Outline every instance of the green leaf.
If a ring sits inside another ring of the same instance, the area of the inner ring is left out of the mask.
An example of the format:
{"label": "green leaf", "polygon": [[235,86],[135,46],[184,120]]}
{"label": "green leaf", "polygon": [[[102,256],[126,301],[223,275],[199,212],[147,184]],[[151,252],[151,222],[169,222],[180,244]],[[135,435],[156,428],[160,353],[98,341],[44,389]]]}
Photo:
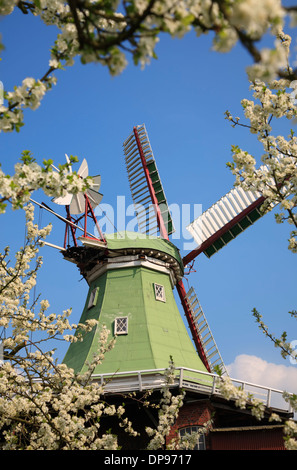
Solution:
{"label": "green leaf", "polygon": [[51,159],[45,160],[44,158],[43,162],[44,168],[45,166],[44,171],[48,172],[46,171],[49,171],[51,168],[52,163],[53,165],[53,160]]}
{"label": "green leaf", "polygon": [[36,161],[34,157],[32,156],[32,152],[28,150],[24,150],[22,153],[21,160],[25,165],[29,165],[29,164],[34,162]]}
{"label": "green leaf", "polygon": [[189,25],[194,21],[195,17],[193,14],[190,14],[181,19],[181,23],[185,26],[188,26]]}

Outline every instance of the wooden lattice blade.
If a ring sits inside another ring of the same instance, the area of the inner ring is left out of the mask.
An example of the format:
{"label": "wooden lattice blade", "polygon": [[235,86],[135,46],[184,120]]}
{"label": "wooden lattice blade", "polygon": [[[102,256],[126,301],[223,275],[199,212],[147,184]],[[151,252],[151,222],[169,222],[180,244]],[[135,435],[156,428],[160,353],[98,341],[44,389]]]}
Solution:
{"label": "wooden lattice blade", "polygon": [[153,205],[158,205],[159,214],[166,227],[167,234],[169,235],[174,232],[174,228],[166,197],[148,137],[145,126],[141,125],[135,127],[133,131],[123,144],[125,157],[126,166],[131,193],[137,215],[138,223],[138,227],[141,232],[156,235],[160,230],[160,225]]}

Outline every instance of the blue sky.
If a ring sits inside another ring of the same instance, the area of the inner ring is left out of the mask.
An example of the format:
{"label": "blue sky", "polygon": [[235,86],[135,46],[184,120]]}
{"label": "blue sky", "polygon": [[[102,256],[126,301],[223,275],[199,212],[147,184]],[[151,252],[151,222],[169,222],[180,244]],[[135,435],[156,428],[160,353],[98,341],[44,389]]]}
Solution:
{"label": "blue sky", "polygon": [[[65,153],[88,159],[90,174],[101,174],[103,202],[116,207],[117,196],[124,196],[131,202],[123,155],[122,144],[135,125],[145,123],[169,204],[202,204],[203,211],[230,190],[235,180],[225,164],[231,159],[231,145],[236,144],[259,157],[260,148],[255,138],[246,129],[233,129],[224,118],[224,112],[228,110],[235,115],[241,115],[240,99],[251,96],[245,70],[251,59],[239,45],[229,54],[219,54],[211,51],[211,36],[196,38],[193,33],[180,40],[163,37],[157,47],[158,60],[154,60],[144,71],[131,64],[119,77],[111,78],[106,68],[92,64],[82,66],[77,58],[75,65],[57,74],[58,84],[46,95],[37,111],[25,110],[25,125],[18,134],[1,134],[0,159],[4,172],[11,173],[23,150],[30,149],[39,163],[51,157],[56,164],[65,162]],[[286,329],[292,340],[297,339],[295,324],[287,312],[297,307],[296,280],[297,271],[295,257],[287,249],[289,226],[276,224],[270,213],[209,260],[203,254],[196,259],[194,271],[184,283],[194,287],[226,365],[232,364],[238,356],[245,355],[265,361],[272,381],[275,366],[285,367],[286,374],[295,376],[297,367],[282,359],[279,352],[259,330],[251,314],[252,307],[256,307],[263,315],[272,332],[279,336]],[[36,18],[16,12],[0,20],[0,29],[5,47],[0,64],[0,79],[7,91],[20,84],[25,77],[41,77],[47,69],[50,49],[55,39],[55,29],[44,25]],[[50,301],[52,311],[58,313],[69,306],[73,308],[72,322],[79,322],[88,288],[73,264],[65,262],[58,251],[45,246],[42,250],[44,265],[40,273],[37,291]],[[8,243],[15,247],[22,245],[24,238],[24,226],[22,213],[9,211],[1,218],[0,249]],[[55,225],[49,241],[62,245],[64,226],[43,210],[39,217],[42,224],[51,222]],[[35,200],[51,202],[41,194],[34,194]],[[248,372],[243,370],[240,378],[250,380]],[[183,240],[176,241],[183,256]],[[63,357],[65,350],[61,344],[58,354]]]}

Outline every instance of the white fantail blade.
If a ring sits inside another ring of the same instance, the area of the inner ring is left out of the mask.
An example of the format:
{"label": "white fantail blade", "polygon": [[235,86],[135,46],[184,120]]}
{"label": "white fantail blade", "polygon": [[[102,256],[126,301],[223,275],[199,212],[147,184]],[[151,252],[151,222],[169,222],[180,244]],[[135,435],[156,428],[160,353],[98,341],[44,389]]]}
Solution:
{"label": "white fantail blade", "polygon": [[[70,214],[74,215],[78,215],[83,213],[85,211],[86,205],[86,199],[84,195],[84,193],[79,193],[74,195],[73,194],[72,202],[71,200],[69,211],[70,209]],[[98,206],[98,205],[101,201],[103,197],[103,195],[102,194],[92,190],[87,190],[85,194],[86,194],[87,197],[92,208],[93,209]]]}
{"label": "white fantail blade", "polygon": [[[70,205],[73,195],[68,193],[64,196],[62,196],[54,198],[52,200],[55,204],[62,205]],[[70,160],[67,154],[65,154],[66,160],[67,163],[70,164]],[[69,174],[72,173],[72,169],[70,165],[68,169]],[[52,166],[56,171],[60,171],[53,165]]]}
{"label": "white fantail blade", "polygon": [[79,194],[74,194],[72,200],[70,204],[70,208],[69,209],[71,214],[76,215],[83,213],[85,210],[85,198],[83,193],[77,193]]}
{"label": "white fantail blade", "polygon": [[[71,173],[72,173],[72,168],[70,164],[70,160],[67,154],[65,154],[66,160],[66,161],[70,166],[68,168],[68,172]],[[54,169],[58,172],[60,171],[56,166],[52,164],[53,165],[51,165],[53,169]]]}
{"label": "white fantail blade", "polygon": [[[86,205],[86,199],[84,193],[72,194],[68,193],[64,196],[51,199],[55,203],[61,205],[69,206],[70,214],[75,215],[81,214],[85,211]],[[92,178],[93,180],[92,186],[85,193],[89,200],[90,204],[93,209],[101,202],[103,195],[98,192],[101,185],[101,175],[97,175]],[[84,158],[77,173],[79,177],[84,178],[88,177],[88,165],[86,159]],[[70,164],[70,160],[67,154],[65,154],[67,164]],[[69,165],[69,174],[72,173],[72,169]]]}
{"label": "white fantail blade", "polygon": [[99,205],[103,197],[103,195],[102,194],[91,190],[87,190],[86,194],[88,198],[92,208],[93,209]]}
{"label": "white fantail blade", "polygon": [[[93,181],[92,187],[86,190],[85,194],[86,194],[88,198],[93,210],[101,201],[104,196],[100,193],[98,191],[101,185],[101,176],[99,175],[94,176],[96,177],[92,177]],[[77,215],[83,213],[85,210],[85,197],[83,192],[78,194],[74,195],[70,205],[70,214]]]}
{"label": "white fantail blade", "polygon": [[[73,194],[68,193],[64,196],[53,198],[52,201],[56,204],[60,205],[71,206],[73,199]],[[76,214],[78,214],[84,211],[84,202],[83,207],[81,198],[82,199],[84,200],[84,198],[83,193],[79,198],[77,197],[75,202],[73,202],[72,207],[74,212],[71,213]],[[86,159],[83,159],[83,160],[80,167],[78,171],[78,175],[82,178],[86,178],[88,175],[88,165]],[[67,154],[65,154],[66,161],[69,165],[70,164],[70,160]],[[67,173],[72,174],[72,168],[70,165]],[[54,167],[57,171],[59,171],[58,169]],[[99,187],[100,185],[101,180],[100,178]],[[82,209],[81,211],[81,207],[82,205]],[[98,185],[98,180],[97,183]]]}
{"label": "white fantail blade", "polygon": [[92,177],[93,181],[93,183],[90,189],[97,192],[99,191],[101,184],[101,176],[99,175],[97,175]]}
{"label": "white fantail blade", "polygon": [[73,197],[73,194],[67,193],[66,196],[56,197],[58,198],[53,198],[52,200],[55,204],[62,205],[70,205],[71,202]]}
{"label": "white fantail blade", "polygon": [[70,164],[70,160],[67,154],[65,154],[66,160],[69,165],[70,165],[69,168],[69,172],[72,173],[72,166]]}
{"label": "white fantail blade", "polygon": [[77,173],[82,178],[86,178],[88,175],[88,165],[86,159],[83,159],[83,160],[79,169]]}

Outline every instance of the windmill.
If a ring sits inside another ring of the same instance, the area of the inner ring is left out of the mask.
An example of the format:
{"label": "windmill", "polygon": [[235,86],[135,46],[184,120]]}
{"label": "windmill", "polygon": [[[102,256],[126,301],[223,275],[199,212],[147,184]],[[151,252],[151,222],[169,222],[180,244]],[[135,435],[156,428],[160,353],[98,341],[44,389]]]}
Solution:
{"label": "windmill", "polygon": [[[124,143],[125,160],[132,198],[137,212],[139,230],[149,233],[154,229],[158,230],[161,237],[168,239],[174,229],[167,202],[145,126],[145,125],[134,127],[133,132]],[[209,258],[217,252],[262,216],[260,208],[265,199],[258,192],[244,191],[239,187],[233,189],[196,219],[187,227],[197,244],[196,248],[184,256],[183,263],[186,268],[199,254],[203,253]],[[208,371],[213,372],[217,365],[223,373],[227,373],[220,353],[202,308],[193,287],[187,291],[181,278],[176,286],[197,351]],[[139,206],[142,210],[138,211]]]}
{"label": "windmill", "polygon": [[[69,194],[53,200],[56,204],[65,206],[66,218],[55,214],[66,223],[64,246],[61,251],[65,259],[77,265],[89,287],[84,308],[79,321],[77,333],[81,332],[80,325],[91,319],[97,320],[96,325],[83,339],[71,343],[62,362],[79,374],[89,371],[88,365],[101,349],[101,327],[106,327],[116,338],[115,346],[92,371],[91,379],[100,383],[112,401],[122,400],[122,393],[131,392],[155,391],[154,400],[159,400],[159,390],[163,388],[166,378],[164,372],[168,367],[168,361],[172,356],[175,367],[172,388],[184,388],[187,393],[182,409],[171,431],[173,435],[180,430],[197,429],[207,423],[214,411],[218,418],[216,431],[220,429],[247,429],[249,433],[241,432],[250,444],[251,415],[235,411],[233,403],[225,405],[216,388],[216,365],[223,374],[228,374],[193,286],[187,292],[183,282],[186,267],[202,252],[209,258],[262,216],[260,209],[264,201],[260,194],[233,189],[187,227],[199,246],[181,258],[178,248],[168,239],[175,229],[145,126],[135,126],[133,131],[123,144],[129,183],[138,221],[139,232],[123,232],[103,235],[95,217],[94,210],[100,203],[102,196],[99,192],[100,176],[96,177],[92,188],[73,196]],[[138,420],[141,438],[147,425],[156,424],[153,413],[142,412],[134,397],[129,403],[129,416]],[[191,340],[173,294],[176,287],[192,336]],[[87,229],[87,216],[92,218],[98,233],[94,236]],[[84,160],[78,173],[82,178],[88,174],[87,164]],[[270,397],[272,390],[267,390],[267,410],[272,413]],[[78,229],[84,233],[81,237],[75,236]],[[108,420],[107,429],[115,425]],[[127,436],[124,431],[123,441],[125,446]],[[261,395],[264,389],[260,386]]]}
{"label": "windmill", "polygon": [[[157,212],[156,232],[161,226],[162,236],[148,237],[133,233],[103,235],[94,213],[94,208],[100,204],[102,196],[99,192],[100,184],[100,176],[93,178],[93,186],[85,192],[73,195],[67,194],[53,199],[53,203],[65,207],[66,217],[60,216],[43,203],[42,207],[53,213],[66,224],[63,247],[61,251],[65,259],[76,264],[89,285],[89,290],[84,310],[81,317],[80,324],[89,318],[95,318],[102,324],[108,324],[115,334],[121,338],[117,340],[116,353],[110,352],[107,361],[104,361],[105,370],[109,372],[115,370],[156,369],[167,366],[172,350],[179,365],[198,370],[208,371],[194,348],[181,317],[173,295],[173,287],[183,275],[183,265],[178,249],[166,239],[166,235],[164,221],[169,219],[169,225],[173,231],[172,221],[167,205],[163,211],[163,205],[166,201],[159,177],[154,175],[151,192]],[[97,338],[99,333],[98,329],[87,336],[83,343],[71,343],[63,361],[78,371],[83,371],[87,363],[98,349]],[[90,215],[99,235],[95,236],[87,231],[87,219]],[[88,174],[88,166],[85,159],[77,172],[80,177],[85,178]],[[77,237],[78,229],[84,233]],[[151,184],[151,175],[147,181]]]}
{"label": "windmill", "polygon": [[[91,317],[107,325],[118,336],[116,352],[110,352],[105,367],[100,367],[100,371],[107,372],[118,370],[157,369],[164,366],[164,357],[168,358],[173,349],[178,365],[213,373],[218,366],[223,374],[227,374],[222,358],[194,288],[186,289],[183,281],[185,269],[201,252],[210,257],[262,216],[260,208],[265,199],[258,193],[246,192],[239,188],[233,189],[187,227],[199,246],[181,258],[178,248],[168,239],[175,229],[145,125],[136,126],[123,144],[127,174],[138,223],[139,233],[102,234],[94,213],[94,208],[100,203],[102,196],[98,191],[100,186],[100,176],[94,177],[94,186],[86,192],[54,199],[54,203],[66,206],[66,218],[62,218],[66,224],[63,255],[65,259],[76,264],[90,287],[80,323]],[[98,330],[95,330],[82,344],[77,342],[70,345],[63,362],[78,371],[83,371],[86,363],[97,350]],[[192,337],[190,339],[173,295],[174,287],[178,293]],[[89,215],[97,227],[98,236],[90,235],[86,226]],[[78,237],[83,246],[78,246],[76,232],[80,221],[84,221],[83,236]],[[88,165],[84,159],[78,173],[83,179],[88,173]],[[70,233],[74,245],[66,244]]]}

